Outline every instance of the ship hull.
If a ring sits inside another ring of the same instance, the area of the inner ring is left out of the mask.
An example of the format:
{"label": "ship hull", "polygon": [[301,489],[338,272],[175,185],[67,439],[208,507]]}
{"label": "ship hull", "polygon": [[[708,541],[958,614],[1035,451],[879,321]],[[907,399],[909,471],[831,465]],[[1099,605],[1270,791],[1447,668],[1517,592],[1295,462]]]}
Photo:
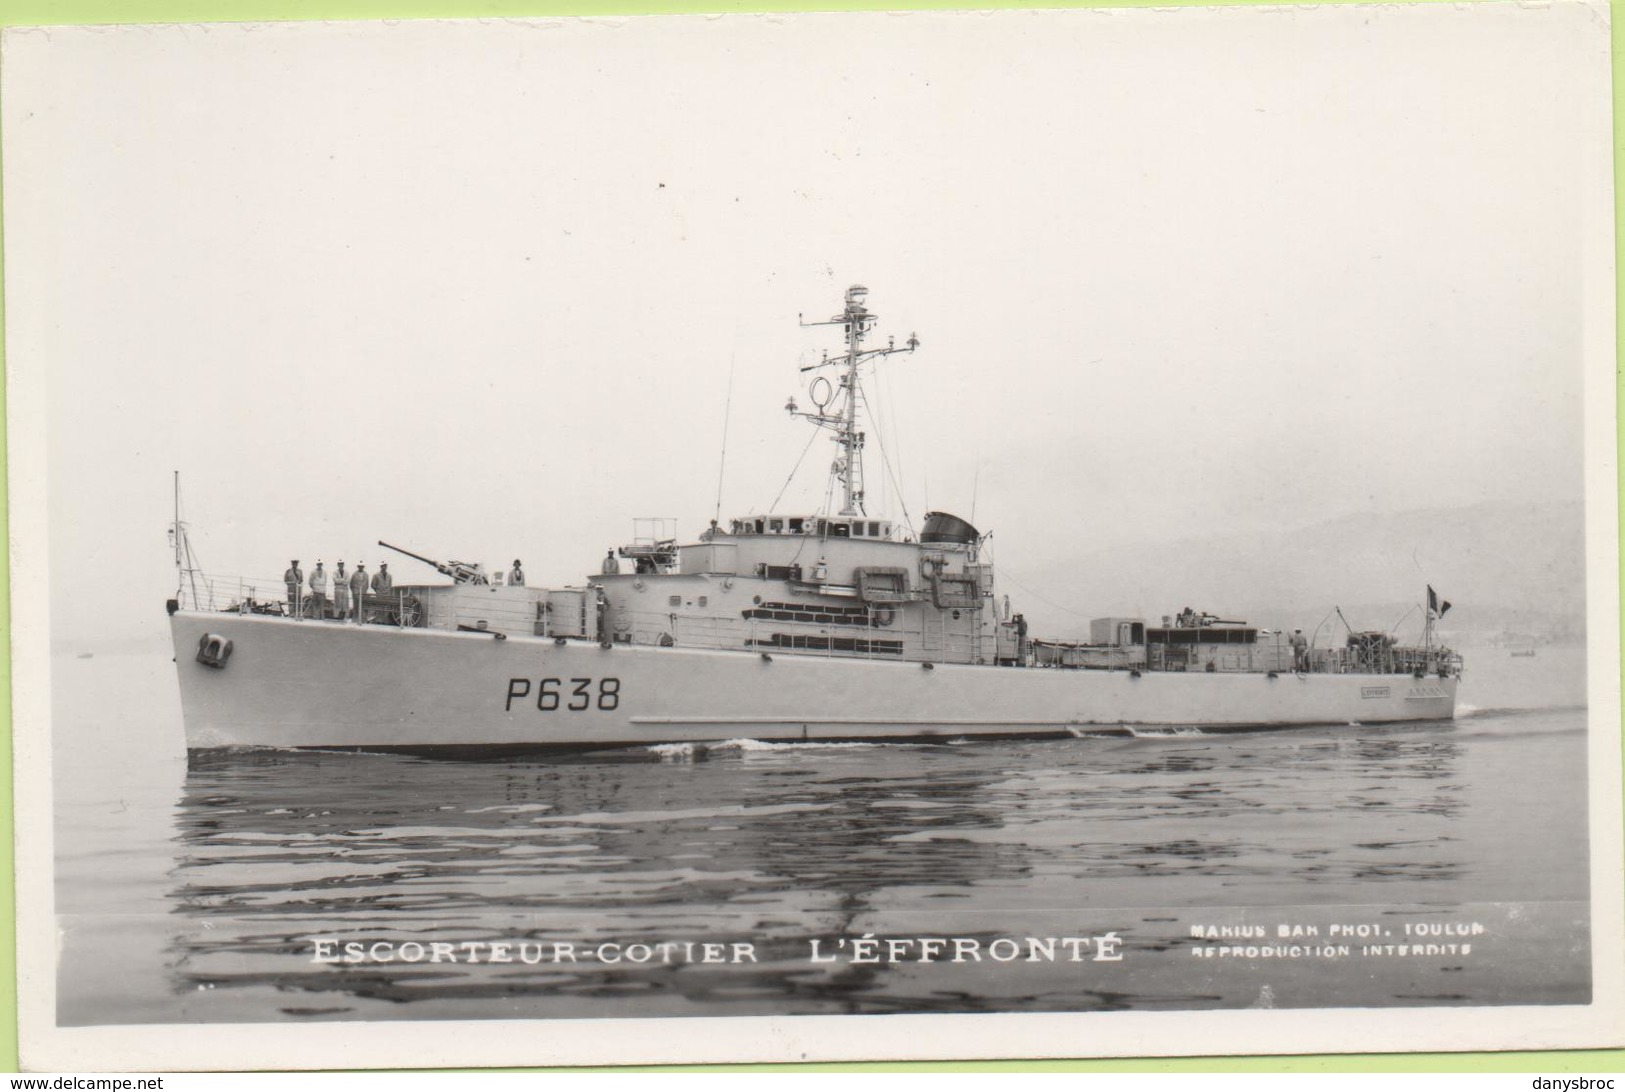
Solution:
{"label": "ship hull", "polygon": [[[327,748],[480,756],[550,749],[587,749],[728,740],[812,741],[1066,736],[1196,728],[1238,730],[1449,719],[1454,711],[1457,680],[1396,675],[1321,675],[1094,671],[889,662],[848,658],[623,645],[603,647],[594,642],[301,621],[233,614],[178,612],[171,618],[188,748]],[[199,644],[210,637],[231,643],[220,667],[198,661]]]}

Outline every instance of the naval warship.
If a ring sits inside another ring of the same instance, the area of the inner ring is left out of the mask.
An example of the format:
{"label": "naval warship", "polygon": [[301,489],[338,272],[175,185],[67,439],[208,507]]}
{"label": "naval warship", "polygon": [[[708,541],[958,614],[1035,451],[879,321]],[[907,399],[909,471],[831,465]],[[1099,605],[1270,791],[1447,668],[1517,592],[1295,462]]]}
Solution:
{"label": "naval warship", "polygon": [[[634,535],[578,585],[536,586],[475,564],[419,558],[448,579],[365,592],[342,613],[293,584],[285,598],[262,596],[242,581],[203,575],[192,563],[177,505],[174,533],[179,590],[167,603],[189,750],[279,748],[400,752],[457,757],[726,741],[870,741],[1167,734],[1451,719],[1462,659],[1432,639],[1441,607],[1430,587],[1423,644],[1406,646],[1385,632],[1352,632],[1332,647],[1298,648],[1282,633],[1188,609],[1157,619],[1114,617],[1093,620],[1088,641],[1038,638],[997,592],[984,534],[954,513],[928,512],[917,532],[865,510],[861,373],[887,355],[915,352],[919,340],[868,345],[876,324],[864,286],[852,286],[829,325],[844,328],[844,349],[811,364],[813,409],[787,404],[790,414],[832,434],[839,451],[831,470],[840,511],[772,512],[719,521],[684,543],[665,520],[634,524]],[[329,676],[341,664],[352,683],[342,687],[299,687],[289,681]]]}

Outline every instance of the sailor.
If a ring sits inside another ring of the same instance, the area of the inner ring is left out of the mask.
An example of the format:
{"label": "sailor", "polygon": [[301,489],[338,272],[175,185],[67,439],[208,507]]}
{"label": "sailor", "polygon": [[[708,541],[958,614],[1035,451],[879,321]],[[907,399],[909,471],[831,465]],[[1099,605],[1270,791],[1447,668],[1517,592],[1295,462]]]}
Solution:
{"label": "sailor", "polygon": [[345,563],[341,560],[336,563],[336,568],[333,578],[333,590],[334,616],[340,620],[345,619],[349,612],[349,578],[345,570]]}
{"label": "sailor", "polygon": [[1308,642],[1302,633],[1301,629],[1296,629],[1290,641],[1294,656],[1294,670],[1300,672],[1307,671],[1309,667]]}
{"label": "sailor", "polygon": [[287,600],[288,608],[293,617],[301,616],[301,593],[304,580],[304,575],[299,567],[300,563],[296,558],[290,562],[290,567],[285,573],[284,578],[287,590]]}
{"label": "sailor", "polygon": [[392,576],[388,573],[387,563],[380,563],[379,572],[372,577],[371,588],[374,594],[381,596],[387,595],[392,591],[393,583]]}
{"label": "sailor", "polygon": [[601,573],[605,575],[616,575],[620,573],[620,566],[613,549],[606,552],[606,557],[601,566]]}
{"label": "sailor", "polygon": [[369,579],[365,570],[364,562],[358,562],[355,572],[350,577],[350,588],[353,601],[351,605],[351,619],[358,624],[364,621],[365,616],[364,607],[364,599],[369,586]]}
{"label": "sailor", "polygon": [[599,642],[603,647],[607,648],[611,645],[609,611],[609,601],[602,585],[593,585],[595,593],[595,604],[597,619],[596,631]]}
{"label": "sailor", "polygon": [[525,586],[525,577],[520,559],[515,559],[507,582],[512,586]]}
{"label": "sailor", "polygon": [[319,559],[310,577],[310,584],[313,602],[312,611],[313,617],[320,619],[325,616],[328,594],[329,578],[324,569],[322,561]]}

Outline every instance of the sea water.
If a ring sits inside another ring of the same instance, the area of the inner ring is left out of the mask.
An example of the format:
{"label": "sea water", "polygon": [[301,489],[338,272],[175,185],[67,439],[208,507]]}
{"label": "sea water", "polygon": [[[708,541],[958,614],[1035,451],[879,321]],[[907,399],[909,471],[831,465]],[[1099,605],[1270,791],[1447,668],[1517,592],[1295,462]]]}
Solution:
{"label": "sea water", "polygon": [[747,739],[573,757],[458,763],[399,756],[260,752],[186,760],[173,665],[165,654],[54,658],[55,919],[60,930],[58,1017],[61,1024],[1022,1011],[1574,1003],[1590,998],[1584,650],[1543,647],[1534,658],[1488,649],[1470,655],[1455,722],[1404,726],[1339,726],[1272,732],[933,744],[769,744]]}

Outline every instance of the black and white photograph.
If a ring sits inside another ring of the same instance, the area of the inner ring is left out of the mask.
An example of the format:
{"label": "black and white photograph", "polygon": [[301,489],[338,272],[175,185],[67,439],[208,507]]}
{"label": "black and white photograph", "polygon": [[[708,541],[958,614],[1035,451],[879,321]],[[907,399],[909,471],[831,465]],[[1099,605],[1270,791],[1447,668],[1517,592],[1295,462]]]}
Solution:
{"label": "black and white photograph", "polygon": [[61,1071],[554,1065],[1515,1050],[1624,1046],[1610,13],[1602,3],[668,16],[468,21],[9,27],[3,37],[4,252],[22,1064]]}

